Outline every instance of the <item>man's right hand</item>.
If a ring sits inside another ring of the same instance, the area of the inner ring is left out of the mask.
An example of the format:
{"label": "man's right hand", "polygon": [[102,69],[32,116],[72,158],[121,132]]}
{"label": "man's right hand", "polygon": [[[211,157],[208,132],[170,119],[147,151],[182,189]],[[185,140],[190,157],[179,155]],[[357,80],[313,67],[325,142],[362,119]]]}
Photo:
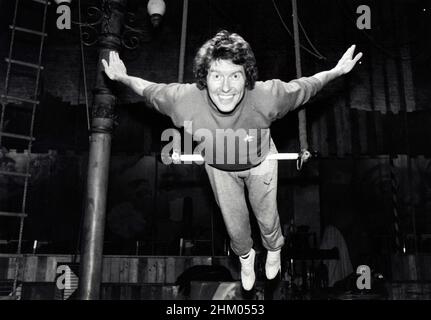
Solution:
{"label": "man's right hand", "polygon": [[101,60],[104,67],[104,70],[107,76],[112,80],[120,81],[127,77],[127,70],[123,62],[119,57],[118,53],[114,51],[110,51],[109,56],[109,65],[105,59]]}

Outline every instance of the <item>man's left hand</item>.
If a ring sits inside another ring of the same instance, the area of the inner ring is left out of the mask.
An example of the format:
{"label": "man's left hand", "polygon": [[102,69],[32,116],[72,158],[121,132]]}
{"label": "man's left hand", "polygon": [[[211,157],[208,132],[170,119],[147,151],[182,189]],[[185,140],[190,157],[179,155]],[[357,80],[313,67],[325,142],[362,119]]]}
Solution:
{"label": "man's left hand", "polygon": [[355,65],[363,55],[362,52],[358,53],[353,59],[354,50],[355,52],[356,45],[352,45],[344,54],[337,64],[333,69],[341,75],[345,74],[351,71]]}

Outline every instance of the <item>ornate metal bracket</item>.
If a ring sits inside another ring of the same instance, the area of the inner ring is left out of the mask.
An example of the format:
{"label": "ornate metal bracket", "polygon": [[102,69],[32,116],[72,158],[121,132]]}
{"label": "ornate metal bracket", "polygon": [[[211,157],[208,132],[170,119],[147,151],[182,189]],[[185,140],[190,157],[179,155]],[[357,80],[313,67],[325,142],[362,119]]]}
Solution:
{"label": "ornate metal bracket", "polygon": [[[116,4],[107,0],[102,0],[100,7],[94,6],[89,6],[84,9],[77,6],[74,11],[78,12],[78,19],[71,22],[82,29],[82,40],[85,46],[92,46],[98,44],[101,35],[112,34],[109,28],[109,21],[111,18],[113,13],[112,6]],[[151,41],[152,37],[152,27],[144,5],[141,9],[141,6],[136,14],[129,11],[125,14],[124,29],[120,39],[121,43],[127,50],[134,50],[141,46],[142,43]],[[87,21],[83,22],[82,19],[82,14],[79,15],[80,8],[85,14]]]}

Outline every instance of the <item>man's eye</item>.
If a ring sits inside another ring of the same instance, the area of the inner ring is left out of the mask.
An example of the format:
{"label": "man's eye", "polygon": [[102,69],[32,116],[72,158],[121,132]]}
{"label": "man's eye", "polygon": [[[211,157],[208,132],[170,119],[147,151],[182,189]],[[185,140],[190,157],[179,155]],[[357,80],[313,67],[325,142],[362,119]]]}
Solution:
{"label": "man's eye", "polygon": [[217,80],[220,79],[220,75],[216,74],[213,74],[213,78]]}
{"label": "man's eye", "polygon": [[233,79],[237,80],[240,79],[240,75],[238,74],[234,74],[233,77]]}

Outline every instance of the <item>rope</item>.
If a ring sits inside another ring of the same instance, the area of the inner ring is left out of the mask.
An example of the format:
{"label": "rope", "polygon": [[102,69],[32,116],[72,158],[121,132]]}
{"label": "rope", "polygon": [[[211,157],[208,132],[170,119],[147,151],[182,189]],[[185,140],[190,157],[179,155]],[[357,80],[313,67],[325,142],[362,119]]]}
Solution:
{"label": "rope", "polygon": [[395,237],[394,236],[395,247],[397,252],[405,252],[405,245],[402,240],[402,236],[399,224],[398,203],[398,185],[395,172],[395,167],[394,160],[391,155],[389,159],[390,164],[390,168],[391,188],[392,198],[393,216],[394,220],[393,224]]}
{"label": "rope", "polygon": [[[293,34],[292,33],[284,21],[274,0],[272,0],[273,6],[284,28],[292,39],[294,38]],[[318,53],[317,54],[313,52],[304,46],[302,45],[300,45],[301,48],[308,53],[313,56],[319,59],[325,59],[327,58],[323,56]]]}
{"label": "rope", "polygon": [[[298,113],[298,126],[300,145],[300,149],[301,151],[297,161],[297,170],[301,170],[303,163],[309,159],[310,154],[308,151],[308,145],[306,115],[305,110],[300,110]],[[301,45],[299,37],[299,29],[298,27],[299,23],[298,15],[297,4],[296,0],[292,0],[293,25],[294,31],[295,58],[296,66],[296,72],[297,78],[302,77],[301,60],[301,54],[300,49]]]}
{"label": "rope", "polygon": [[306,31],[302,24],[298,16],[298,22],[300,27],[303,32],[304,35],[307,41],[315,52],[320,55],[321,59],[325,59],[326,60],[327,58],[319,52],[317,48],[313,45],[312,41],[310,40]]}
{"label": "rope", "polygon": [[[86,115],[88,135],[89,141],[91,140],[91,131],[89,110],[88,95],[86,76],[85,58],[84,51],[83,38],[82,27],[81,4],[81,0],[78,0],[78,15],[79,25],[80,47],[81,58],[82,70],[82,77],[84,84],[84,90],[86,110]],[[77,262],[77,258],[80,253],[80,247],[82,239],[82,235],[81,231],[83,227],[85,210],[85,205],[83,201],[82,206],[79,230],[77,239],[77,243],[76,250],[72,258],[72,262],[75,263]],[[78,106],[80,101],[80,85],[78,85]],[[87,187],[86,184],[83,192],[84,196],[86,193]]]}
{"label": "rope", "polygon": [[182,22],[181,35],[180,46],[178,74],[178,83],[182,83],[184,79],[184,73],[185,57],[186,45],[187,31],[188,9],[188,0],[183,0],[183,9]]}
{"label": "rope", "polygon": [[[88,98],[87,83],[86,78],[86,74],[85,59],[83,41],[82,25],[81,8],[81,0],[78,0],[78,12],[79,26],[80,44],[81,60],[83,76],[84,87],[85,101],[86,109],[87,129],[89,134],[91,129],[90,124],[89,107]],[[78,103],[80,98],[78,95]],[[90,140],[90,135],[89,138]]]}

